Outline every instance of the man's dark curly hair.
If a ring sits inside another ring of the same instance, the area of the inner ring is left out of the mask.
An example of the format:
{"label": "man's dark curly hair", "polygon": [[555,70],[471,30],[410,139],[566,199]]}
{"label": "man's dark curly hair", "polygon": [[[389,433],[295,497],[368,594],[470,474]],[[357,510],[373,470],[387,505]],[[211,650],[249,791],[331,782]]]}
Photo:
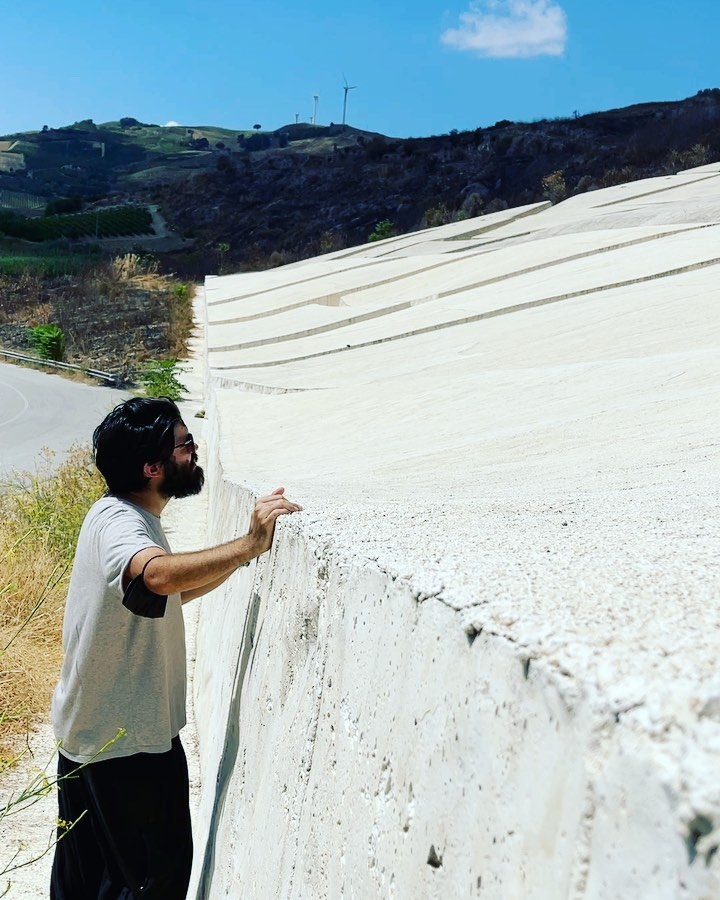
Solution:
{"label": "man's dark curly hair", "polygon": [[174,426],[181,418],[178,408],[174,402],[167,398],[134,398],[117,405],[95,430],[93,436],[95,463],[105,480],[110,494],[121,495],[141,490],[147,486],[149,479],[142,473],[145,463],[163,462],[170,458],[174,449]]}

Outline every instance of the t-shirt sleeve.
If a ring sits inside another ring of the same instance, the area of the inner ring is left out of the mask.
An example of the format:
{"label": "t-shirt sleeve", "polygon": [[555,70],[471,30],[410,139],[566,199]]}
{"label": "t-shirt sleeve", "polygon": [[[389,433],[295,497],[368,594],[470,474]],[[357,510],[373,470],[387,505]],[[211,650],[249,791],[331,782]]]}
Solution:
{"label": "t-shirt sleeve", "polygon": [[110,511],[99,535],[99,561],[108,586],[118,591],[119,595],[123,594],[123,576],[133,557],[139,552],[150,547],[159,547],[164,552],[157,539],[153,537],[147,524],[141,516],[130,509],[120,507]]}

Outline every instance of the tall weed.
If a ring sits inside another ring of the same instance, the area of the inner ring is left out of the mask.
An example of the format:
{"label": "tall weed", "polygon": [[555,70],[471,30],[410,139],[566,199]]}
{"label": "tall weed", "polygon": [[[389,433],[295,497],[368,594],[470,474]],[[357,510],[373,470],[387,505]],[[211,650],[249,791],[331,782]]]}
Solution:
{"label": "tall weed", "polygon": [[84,517],[91,504],[103,493],[104,485],[93,464],[88,449],[75,446],[67,459],[55,472],[51,472],[52,458],[50,453],[37,473],[17,475],[0,496],[0,757],[11,753],[13,742],[48,705],[51,690],[57,678],[61,657],[61,628],[65,594],[77,537]]}

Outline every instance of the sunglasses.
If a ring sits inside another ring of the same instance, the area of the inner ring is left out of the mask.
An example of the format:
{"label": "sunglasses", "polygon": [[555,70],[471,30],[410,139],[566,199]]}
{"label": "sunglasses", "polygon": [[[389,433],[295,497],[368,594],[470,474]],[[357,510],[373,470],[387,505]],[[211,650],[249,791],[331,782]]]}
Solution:
{"label": "sunglasses", "polygon": [[174,449],[183,448],[195,449],[195,442],[192,434],[188,433],[188,434],[183,442],[174,445]]}

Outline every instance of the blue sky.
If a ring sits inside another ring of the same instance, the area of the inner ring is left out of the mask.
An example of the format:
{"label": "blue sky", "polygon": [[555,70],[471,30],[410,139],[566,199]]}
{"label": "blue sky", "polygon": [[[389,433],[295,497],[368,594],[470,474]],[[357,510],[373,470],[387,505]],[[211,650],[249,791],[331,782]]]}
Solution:
{"label": "blue sky", "polygon": [[720,87],[720,4],[709,0],[638,0],[442,0],[368,0],[362,5],[325,0],[303,4],[286,0],[203,0],[127,0],[123,2],[58,0],[0,0],[0,36],[2,43],[0,134],[66,124],[88,116],[98,123],[130,115],[147,122],[250,128],[257,122],[269,130],[312,115],[314,93],[319,94],[318,124],[342,119],[343,75],[357,88],[349,94],[348,123],[394,136],[418,136],[489,125],[502,118],[527,121],[544,117],[565,116],[653,100],[680,99],[707,87]]}

